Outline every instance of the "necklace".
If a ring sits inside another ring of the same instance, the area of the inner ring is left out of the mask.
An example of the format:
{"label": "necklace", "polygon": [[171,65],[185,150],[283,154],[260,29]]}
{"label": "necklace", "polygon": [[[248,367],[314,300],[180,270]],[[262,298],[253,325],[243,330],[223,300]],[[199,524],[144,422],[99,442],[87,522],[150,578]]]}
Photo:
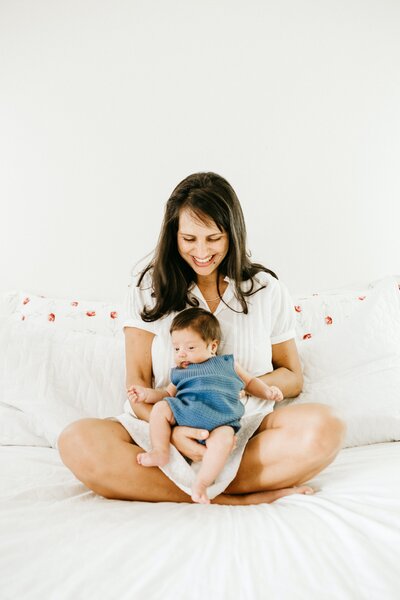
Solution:
{"label": "necklace", "polygon": [[203,294],[203,298],[207,301],[205,302],[212,302],[216,300],[220,300],[222,298],[223,294],[220,295],[215,298],[206,298]]}

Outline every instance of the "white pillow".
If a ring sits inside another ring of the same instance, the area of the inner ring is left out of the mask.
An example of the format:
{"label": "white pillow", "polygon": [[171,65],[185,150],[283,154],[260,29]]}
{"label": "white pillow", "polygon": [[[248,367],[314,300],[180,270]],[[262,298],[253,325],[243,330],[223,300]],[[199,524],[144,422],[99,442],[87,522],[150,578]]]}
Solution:
{"label": "white pillow", "polygon": [[115,303],[84,300],[76,298],[51,298],[20,291],[16,299],[12,317],[15,321],[19,321],[32,326],[42,327],[51,330],[58,329],[68,331],[75,331],[91,333],[101,333],[105,335],[123,335],[122,326],[123,319],[121,303]]}
{"label": "white pillow", "polygon": [[50,445],[46,439],[33,433],[29,415],[11,406],[0,403],[0,445],[36,446],[47,447]]}
{"label": "white pillow", "polygon": [[50,444],[54,447],[58,435],[67,424],[80,418],[89,417],[105,417],[120,414],[126,399],[125,386],[124,337],[61,330],[35,326],[15,321],[10,317],[0,321],[0,401],[21,410],[29,416],[35,434],[46,438]]}
{"label": "white pillow", "polygon": [[[316,312],[306,315],[306,323],[313,323],[308,336],[296,339],[304,374],[303,392],[289,404],[300,404],[310,402],[317,402],[331,406],[347,423],[345,447],[381,442],[400,440],[400,304],[398,283],[393,276],[381,280],[365,292],[365,298],[357,303],[341,300],[336,306],[347,306],[338,319],[332,320],[332,324],[324,327],[324,312]],[[317,313],[322,319],[316,321]],[[308,304],[303,302],[302,309]],[[277,404],[277,409],[284,406]]]}

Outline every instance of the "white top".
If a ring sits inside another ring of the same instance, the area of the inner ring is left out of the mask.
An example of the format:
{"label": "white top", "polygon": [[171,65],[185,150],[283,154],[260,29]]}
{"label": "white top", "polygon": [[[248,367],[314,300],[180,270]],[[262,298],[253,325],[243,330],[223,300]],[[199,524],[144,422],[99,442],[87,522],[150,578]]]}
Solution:
{"label": "white top", "polygon": [[[266,272],[259,272],[254,278],[256,284],[265,285],[265,288],[246,298],[249,311],[247,315],[242,312],[242,307],[234,295],[234,287],[229,278],[225,277],[228,286],[223,295],[223,300],[231,307],[239,312],[234,312],[221,301],[214,314],[220,322],[222,337],[218,350],[218,354],[232,354],[242,367],[256,377],[272,371],[272,345],[295,338],[295,317],[294,304],[286,287],[282,282]],[[177,313],[172,313],[154,322],[149,323],[142,320],[140,314],[144,305],[151,307],[155,301],[151,296],[151,275],[147,273],[139,288],[136,286],[138,275],[133,277],[127,294],[125,307],[126,311],[123,327],[136,327],[155,334],[152,344],[152,361],[155,388],[166,386],[170,380],[170,369],[175,366],[169,330],[172,320]],[[270,406],[272,411],[273,402],[249,397],[243,401],[247,412]],[[210,310],[197,285],[192,285],[189,292],[198,299],[200,307]],[[245,282],[241,285],[243,290],[250,288],[250,282]]]}

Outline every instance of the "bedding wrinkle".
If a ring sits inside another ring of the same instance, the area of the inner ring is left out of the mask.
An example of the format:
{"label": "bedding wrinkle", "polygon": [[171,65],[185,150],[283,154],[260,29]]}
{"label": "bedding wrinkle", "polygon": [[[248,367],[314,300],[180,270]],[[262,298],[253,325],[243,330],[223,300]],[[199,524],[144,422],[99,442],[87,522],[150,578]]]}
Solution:
{"label": "bedding wrinkle", "polygon": [[[168,600],[190,596],[191,600],[230,600],[234,598],[264,600],[267,592],[269,598],[316,598],[369,600],[373,597],[396,600],[400,586],[396,548],[400,547],[399,507],[400,485],[400,459],[400,443],[386,443],[347,449],[341,452],[333,463],[309,483],[318,490],[313,496],[291,495],[267,505],[235,506],[129,502],[105,499],[89,491],[67,472],[56,451],[50,448],[4,446],[0,448],[0,469],[2,474],[0,534],[0,576],[5,597],[33,600],[51,598],[55,589],[60,590],[56,600],[70,600],[85,592],[85,598],[107,599],[157,598]],[[18,500],[9,491],[15,488]]]}

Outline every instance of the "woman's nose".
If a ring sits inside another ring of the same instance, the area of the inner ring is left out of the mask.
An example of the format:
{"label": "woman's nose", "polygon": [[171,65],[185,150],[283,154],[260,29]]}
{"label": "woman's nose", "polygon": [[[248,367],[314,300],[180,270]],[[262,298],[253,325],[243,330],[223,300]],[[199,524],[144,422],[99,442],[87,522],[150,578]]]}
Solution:
{"label": "woman's nose", "polygon": [[207,244],[202,242],[198,242],[195,247],[195,257],[198,258],[203,259],[208,257],[209,256],[207,248]]}

